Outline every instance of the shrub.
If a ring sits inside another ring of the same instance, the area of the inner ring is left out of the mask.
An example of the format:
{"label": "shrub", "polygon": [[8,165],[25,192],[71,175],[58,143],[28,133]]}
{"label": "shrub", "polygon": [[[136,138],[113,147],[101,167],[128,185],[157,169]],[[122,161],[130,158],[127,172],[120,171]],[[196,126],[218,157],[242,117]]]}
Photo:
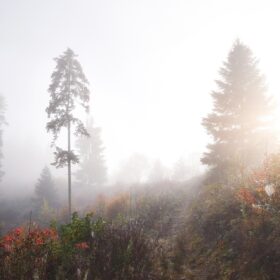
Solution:
{"label": "shrub", "polygon": [[[193,202],[191,207],[186,214],[185,225],[181,232],[177,234],[173,258],[176,270],[192,279],[278,279],[280,272],[279,264],[280,254],[279,248],[280,242],[280,155],[273,155],[267,159],[262,167],[254,171],[242,185],[231,188],[219,185],[206,186]],[[269,185],[270,192],[266,191]]]}
{"label": "shrub", "polygon": [[153,263],[156,257],[155,252],[156,243],[153,241],[147,238],[143,230],[143,224],[140,222],[135,220],[118,224],[107,224],[98,227],[98,231],[95,228],[91,251],[91,275],[93,275],[98,279],[135,279],[139,280],[144,279],[156,279],[154,273],[154,267]]}
{"label": "shrub", "polygon": [[41,229],[37,227],[28,228],[20,227],[10,232],[1,239],[0,248],[0,270],[2,277],[1,279],[32,279],[37,276],[40,279],[46,279],[53,274],[53,264],[55,260],[55,256],[53,254],[53,249],[57,241],[57,232],[53,229]]}

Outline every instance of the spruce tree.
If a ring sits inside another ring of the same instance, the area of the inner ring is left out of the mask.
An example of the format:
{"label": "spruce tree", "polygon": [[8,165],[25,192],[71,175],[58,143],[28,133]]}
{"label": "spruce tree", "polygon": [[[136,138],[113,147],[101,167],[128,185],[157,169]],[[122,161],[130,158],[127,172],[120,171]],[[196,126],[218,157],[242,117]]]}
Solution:
{"label": "spruce tree", "polygon": [[207,130],[208,134],[212,135],[214,142],[208,145],[208,150],[200,161],[211,168],[210,173],[213,180],[226,183],[231,182],[233,178],[243,178],[247,170],[260,162],[265,152],[265,140],[267,131],[269,127],[268,117],[271,114],[272,106],[270,98],[266,94],[266,88],[264,76],[260,72],[257,67],[258,62],[249,48],[237,39],[229,53],[227,60],[220,69],[220,79],[216,80],[217,90],[212,92],[212,96],[214,103],[213,112],[203,119],[203,125]]}
{"label": "spruce tree", "polygon": [[57,203],[58,200],[54,182],[50,171],[48,167],[44,167],[42,171],[39,179],[35,187],[35,196],[33,200],[35,205],[35,209],[38,210],[43,206],[44,201],[47,202],[50,207],[55,208],[58,206]]}
{"label": "spruce tree", "polygon": [[78,157],[71,148],[71,142],[72,130],[75,135],[89,135],[82,121],[76,117],[76,108],[78,104],[88,112],[89,106],[89,96],[88,81],[84,74],[81,66],[72,50],[68,48],[62,55],[55,59],[56,63],[56,67],[51,77],[51,83],[49,87],[50,99],[49,104],[46,111],[50,120],[47,124],[47,131],[53,132],[53,146],[62,128],[67,128],[67,150],[56,146],[54,165],[58,168],[66,166],[68,167],[68,193],[69,215],[71,219],[71,165],[77,163],[78,163]]}
{"label": "spruce tree", "polygon": [[86,128],[90,135],[90,137],[81,136],[77,141],[77,145],[79,150],[80,158],[80,169],[76,173],[76,178],[79,184],[85,187],[89,190],[96,190],[97,186],[103,186],[107,179],[107,170],[103,152],[105,148],[104,149],[103,143],[101,137],[101,127],[95,127],[94,124],[93,119],[90,119],[87,124]]}

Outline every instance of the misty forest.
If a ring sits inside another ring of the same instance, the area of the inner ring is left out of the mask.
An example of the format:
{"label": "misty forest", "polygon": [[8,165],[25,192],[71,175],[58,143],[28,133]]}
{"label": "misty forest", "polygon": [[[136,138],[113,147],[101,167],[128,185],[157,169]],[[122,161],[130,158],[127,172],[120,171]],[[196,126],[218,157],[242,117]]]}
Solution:
{"label": "misty forest", "polygon": [[68,1],[0,0],[0,7],[0,206],[0,280],[56,279],[99,280],[245,280],[280,280],[280,89],[279,83],[280,43],[278,35],[280,4],[275,1],[238,1],[144,0]]}

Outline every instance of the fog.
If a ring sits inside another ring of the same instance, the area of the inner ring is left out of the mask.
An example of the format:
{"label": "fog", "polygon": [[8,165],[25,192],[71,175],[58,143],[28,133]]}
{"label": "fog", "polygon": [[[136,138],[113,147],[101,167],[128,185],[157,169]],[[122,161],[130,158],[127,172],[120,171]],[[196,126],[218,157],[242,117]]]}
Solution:
{"label": "fog", "polygon": [[[55,66],[54,59],[69,47],[76,53],[90,84],[91,95],[90,112],[97,126],[102,128],[102,137],[110,182],[118,182],[119,170],[132,156],[139,155],[144,156],[151,167],[158,161],[170,171],[179,159],[183,158],[191,168],[190,177],[200,173],[205,169],[200,164],[199,159],[210,139],[201,125],[201,119],[211,111],[212,105],[210,93],[214,88],[219,69],[234,41],[239,38],[249,46],[260,60],[259,68],[265,75],[270,94],[279,99],[280,92],[278,66],[280,62],[280,41],[275,38],[280,23],[278,1],[205,1],[154,0],[144,1],[125,0],[87,1],[62,0],[38,1],[34,0],[18,1],[2,1],[0,3],[0,38],[1,42],[0,63],[0,91],[6,102],[6,118],[8,125],[4,128],[3,151],[3,167],[5,174],[1,183],[4,192],[14,192],[18,194],[18,190],[32,190],[44,166],[52,162],[51,136],[46,131],[47,116],[45,111],[49,98],[48,87],[50,83],[50,76]],[[58,177],[66,176],[66,169],[58,171],[51,167],[51,171]]]}

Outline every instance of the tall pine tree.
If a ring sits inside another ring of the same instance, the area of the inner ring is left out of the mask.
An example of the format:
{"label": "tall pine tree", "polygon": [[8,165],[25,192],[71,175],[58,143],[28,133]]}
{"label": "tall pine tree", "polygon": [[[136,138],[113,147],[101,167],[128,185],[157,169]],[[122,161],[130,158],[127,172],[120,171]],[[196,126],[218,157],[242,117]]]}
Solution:
{"label": "tall pine tree", "polygon": [[87,112],[89,108],[89,95],[88,82],[84,74],[81,66],[77,59],[75,54],[69,47],[62,55],[55,59],[56,63],[56,67],[51,77],[52,81],[49,87],[50,99],[49,104],[46,111],[50,120],[47,124],[47,131],[52,132],[54,137],[53,145],[63,127],[67,129],[67,149],[63,149],[59,147],[56,147],[55,158],[55,162],[53,163],[57,168],[67,166],[68,168],[68,195],[69,217],[71,219],[71,165],[77,163],[78,163],[78,157],[71,148],[71,143],[72,129],[75,135],[82,135],[89,136],[89,135],[82,121],[76,117],[76,110],[77,105],[82,106]]}
{"label": "tall pine tree", "polygon": [[214,142],[208,145],[208,152],[206,152],[201,160],[205,164],[211,167],[210,174],[215,181],[226,183],[232,182],[233,178],[242,179],[248,169],[260,162],[264,155],[265,150],[267,130],[269,126],[268,120],[271,113],[272,107],[270,98],[266,94],[266,87],[264,78],[259,71],[257,67],[258,62],[253,55],[251,50],[238,40],[234,44],[228,56],[227,60],[220,69],[220,79],[216,80],[217,90],[212,92],[214,104],[213,112],[203,119],[203,124],[207,131],[213,138]]}
{"label": "tall pine tree", "polygon": [[83,186],[92,191],[96,191],[97,187],[104,185],[107,179],[107,170],[103,152],[105,148],[104,149],[103,143],[101,137],[101,128],[97,127],[94,127],[93,119],[90,119],[87,124],[86,128],[90,135],[90,138],[84,136],[80,137],[77,141],[77,145],[79,150],[80,156],[80,168],[76,174],[76,178],[79,184]]}

